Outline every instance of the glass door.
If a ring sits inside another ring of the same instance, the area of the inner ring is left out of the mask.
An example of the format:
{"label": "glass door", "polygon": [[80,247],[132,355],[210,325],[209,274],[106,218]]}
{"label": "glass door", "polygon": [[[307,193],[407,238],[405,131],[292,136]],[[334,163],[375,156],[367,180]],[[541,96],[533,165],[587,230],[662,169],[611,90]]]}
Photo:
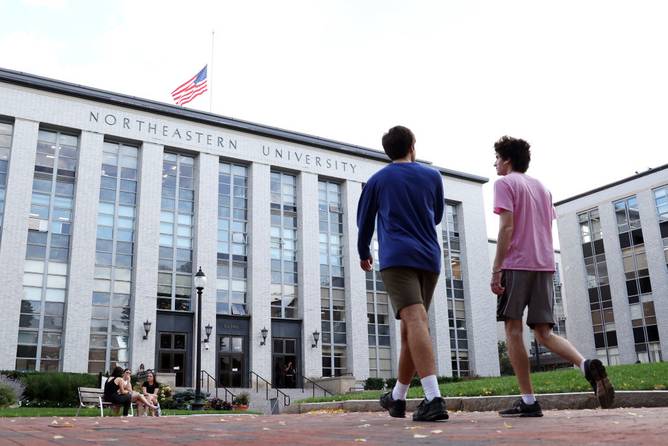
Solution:
{"label": "glass door", "polygon": [[244,378],[246,374],[245,365],[244,337],[240,336],[219,336],[218,349],[218,386],[227,387],[239,388],[244,386]]}
{"label": "glass door", "polygon": [[159,373],[176,373],[175,386],[180,387],[185,386],[186,366],[186,357],[187,333],[163,332],[159,332],[159,339],[158,364],[157,368]]}

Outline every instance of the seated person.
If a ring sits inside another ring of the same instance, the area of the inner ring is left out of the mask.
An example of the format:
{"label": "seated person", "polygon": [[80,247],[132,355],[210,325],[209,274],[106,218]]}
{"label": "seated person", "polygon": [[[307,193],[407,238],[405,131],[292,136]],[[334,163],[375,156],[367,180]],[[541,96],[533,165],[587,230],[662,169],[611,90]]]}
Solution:
{"label": "seated person", "polygon": [[129,409],[131,404],[131,395],[124,392],[125,384],[123,377],[123,368],[116,366],[111,375],[106,381],[104,387],[104,401],[111,403],[115,405],[122,406],[123,410],[123,416],[128,416]]}
{"label": "seated person", "polygon": [[144,406],[153,410],[157,407],[147,400],[141,393],[137,392],[132,389],[131,378],[131,373],[132,373],[130,369],[125,369],[124,371],[122,380],[123,382],[122,388],[120,389],[121,393],[130,395],[131,401],[137,404],[138,412],[142,412],[144,407]]}
{"label": "seated person", "polygon": [[157,410],[151,410],[151,414],[154,416],[160,416],[160,410],[158,400],[158,396],[160,384],[157,381],[156,376],[154,371],[149,369],[146,373],[146,380],[142,386],[142,390],[144,395],[148,401],[157,406]]}

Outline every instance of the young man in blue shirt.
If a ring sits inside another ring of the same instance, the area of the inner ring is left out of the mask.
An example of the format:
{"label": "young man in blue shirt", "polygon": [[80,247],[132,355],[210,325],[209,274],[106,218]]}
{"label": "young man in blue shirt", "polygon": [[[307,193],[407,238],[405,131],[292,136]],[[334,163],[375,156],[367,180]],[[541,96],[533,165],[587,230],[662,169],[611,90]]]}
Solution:
{"label": "young man in blue shirt", "polygon": [[401,337],[402,341],[397,382],[394,389],[381,397],[380,404],[394,417],[405,417],[406,397],[411,379],[417,370],[426,396],[413,414],[413,421],[434,421],[448,419],[445,401],[441,396],[436,376],[435,360],[429,332],[427,313],[441,268],[441,252],[435,227],[441,222],[444,208],[444,195],[441,175],[435,169],[416,163],[415,137],[407,127],[397,126],[390,129],[382,138],[383,148],[392,162],[372,176],[363,189],[358,206],[357,220],[358,228],[358,248],[361,268],[367,272],[373,269],[373,259],[369,248],[376,221],[378,225],[379,261],[381,275],[397,318],[401,320]]}

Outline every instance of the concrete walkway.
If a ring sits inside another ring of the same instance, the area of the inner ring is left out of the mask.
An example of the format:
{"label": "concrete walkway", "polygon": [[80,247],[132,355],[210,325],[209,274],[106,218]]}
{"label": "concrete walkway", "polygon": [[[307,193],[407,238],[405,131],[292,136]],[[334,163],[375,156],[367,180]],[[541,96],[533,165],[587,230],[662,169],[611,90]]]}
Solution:
{"label": "concrete walkway", "polygon": [[251,415],[231,416],[218,416],[107,418],[81,418],[77,419],[27,418],[0,419],[0,445],[104,445],[115,444],[149,446],[156,445],[162,446],[195,444],[199,446],[218,445],[351,445],[356,444],[379,445],[551,445],[587,444],[596,445],[655,445],[668,444],[668,408],[632,409],[617,408],[608,410],[546,411],[543,418],[521,419],[507,419],[498,417],[495,412],[454,412],[448,422],[430,423],[414,423],[409,419],[394,419],[383,413],[346,413],[339,411],[326,411],[295,415],[257,416]]}

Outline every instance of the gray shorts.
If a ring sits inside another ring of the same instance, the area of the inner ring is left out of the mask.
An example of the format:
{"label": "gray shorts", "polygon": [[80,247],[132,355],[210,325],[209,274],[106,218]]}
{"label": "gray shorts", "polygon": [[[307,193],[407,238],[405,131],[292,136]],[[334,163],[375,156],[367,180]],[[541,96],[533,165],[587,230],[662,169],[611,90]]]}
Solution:
{"label": "gray shorts", "polygon": [[415,304],[423,304],[426,311],[428,311],[438,280],[439,274],[434,272],[405,267],[392,267],[381,270],[381,275],[395,313],[395,318],[400,320],[400,311],[405,307]]}
{"label": "gray shorts", "polygon": [[504,294],[498,296],[497,309],[497,321],[514,320],[522,320],[524,310],[528,305],[527,325],[533,329],[536,324],[544,324],[555,325],[553,311],[554,296],[553,283],[553,272],[516,270],[503,270],[501,283],[505,288]]}

